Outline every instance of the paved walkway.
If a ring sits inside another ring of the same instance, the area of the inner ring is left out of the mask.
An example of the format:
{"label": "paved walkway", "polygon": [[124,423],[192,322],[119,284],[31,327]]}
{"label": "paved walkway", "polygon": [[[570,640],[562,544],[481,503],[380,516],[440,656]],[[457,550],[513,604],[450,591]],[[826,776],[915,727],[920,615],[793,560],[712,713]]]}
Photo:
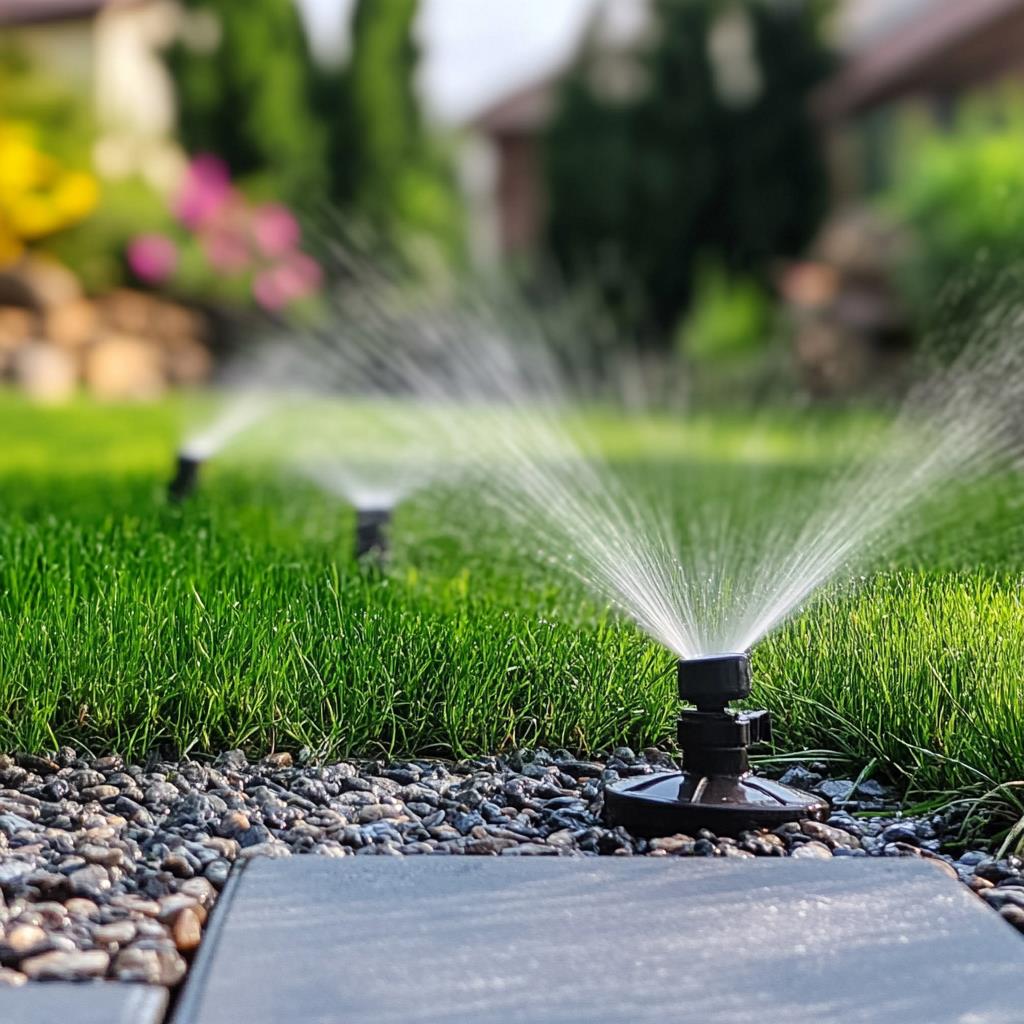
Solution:
{"label": "paved walkway", "polygon": [[181,1004],[175,1024],[334,1024],[451,1024],[478,1021],[496,1024],[687,1022],[745,1024],[762,1017],[786,1022],[1020,1024],[1024,1002],[1024,945],[1016,933],[957,882],[918,859],[771,860],[598,858],[591,859],[370,858],[252,861],[231,883]]}
{"label": "paved walkway", "polygon": [[[746,1023],[763,1018],[797,1024],[834,1020],[859,1024],[1020,1024],[1024,1002],[1024,945],[1011,928],[961,885],[917,858],[762,859],[383,857],[251,860],[228,881],[171,1024],[545,1024]],[[164,991],[107,982],[78,986],[36,984],[0,992],[0,1024],[156,1024],[162,1019]]]}
{"label": "paved walkway", "polygon": [[159,1024],[163,1021],[168,1001],[166,989],[141,985],[110,982],[81,983],[55,982],[37,982],[17,988],[0,989],[0,1024]]}

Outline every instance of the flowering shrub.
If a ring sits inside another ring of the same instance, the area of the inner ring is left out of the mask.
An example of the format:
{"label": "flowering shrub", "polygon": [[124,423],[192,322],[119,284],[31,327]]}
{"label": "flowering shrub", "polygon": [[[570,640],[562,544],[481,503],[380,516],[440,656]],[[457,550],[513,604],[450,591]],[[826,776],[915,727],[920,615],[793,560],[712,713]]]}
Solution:
{"label": "flowering shrub", "polygon": [[128,265],[139,280],[154,285],[170,284],[187,291],[210,286],[212,272],[221,292],[238,297],[247,295],[268,311],[279,311],[316,293],[322,281],[322,272],[318,263],[300,248],[301,230],[292,212],[278,203],[253,204],[232,184],[226,165],[214,155],[200,155],[193,159],[171,207],[177,229],[170,234],[147,233],[134,237],[127,250]]}
{"label": "flowering shrub", "polygon": [[80,221],[95,208],[98,198],[98,185],[89,173],[70,170],[38,148],[35,130],[27,123],[0,120],[0,267],[14,262],[29,244],[54,234]]}

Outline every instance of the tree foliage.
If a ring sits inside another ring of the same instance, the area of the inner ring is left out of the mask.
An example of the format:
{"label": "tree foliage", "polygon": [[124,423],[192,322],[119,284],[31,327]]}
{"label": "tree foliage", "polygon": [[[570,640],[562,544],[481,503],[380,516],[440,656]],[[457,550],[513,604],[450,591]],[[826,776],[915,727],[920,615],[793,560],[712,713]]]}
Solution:
{"label": "tree foliage", "polygon": [[[327,185],[325,131],[312,108],[312,66],[301,22],[293,0],[261,0],[257,3],[241,3],[236,0],[184,0],[186,12],[203,31],[186,32],[167,52],[168,63],[176,81],[179,110],[179,135],[188,152],[213,152],[224,158],[234,176],[263,175],[271,192],[284,201],[295,203],[325,196]],[[194,37],[207,32],[212,39],[198,44]]]}
{"label": "tree foliage", "polygon": [[[806,110],[807,93],[829,67],[819,35],[817,5],[754,0],[726,5],[718,0],[654,0],[655,41],[637,56],[642,89],[628,98],[610,98],[602,81],[602,46],[590,39],[563,87],[559,108],[546,141],[546,181],[549,198],[548,246],[572,276],[611,273],[635,303],[634,315],[644,327],[665,335],[688,304],[697,260],[711,258],[728,270],[765,276],[771,258],[797,252],[809,239],[825,206],[824,167]],[[730,95],[715,57],[713,35],[725,15],[736,18],[749,43],[746,95]]]}
{"label": "tree foliage", "polygon": [[342,208],[352,208],[381,241],[395,241],[409,234],[430,237],[452,252],[460,237],[458,203],[446,161],[424,123],[413,83],[420,55],[415,39],[416,0],[358,0],[352,18],[352,56],[346,68],[322,76],[318,92],[318,109],[330,128],[331,198]]}

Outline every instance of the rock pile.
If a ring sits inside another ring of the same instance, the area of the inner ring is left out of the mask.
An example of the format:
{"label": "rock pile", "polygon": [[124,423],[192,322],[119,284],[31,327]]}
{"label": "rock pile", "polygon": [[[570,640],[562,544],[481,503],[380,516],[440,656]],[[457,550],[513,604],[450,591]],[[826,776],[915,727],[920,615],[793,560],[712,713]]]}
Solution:
{"label": "rock pile", "polygon": [[0,377],[11,381],[31,397],[45,402],[66,399],[82,384],[98,398],[116,400],[143,400],[157,397],[172,385],[198,385],[208,377],[213,364],[204,340],[207,330],[203,317],[181,305],[137,291],[121,289],[95,300],[85,297],[74,274],[60,266],[34,257],[0,273]]}

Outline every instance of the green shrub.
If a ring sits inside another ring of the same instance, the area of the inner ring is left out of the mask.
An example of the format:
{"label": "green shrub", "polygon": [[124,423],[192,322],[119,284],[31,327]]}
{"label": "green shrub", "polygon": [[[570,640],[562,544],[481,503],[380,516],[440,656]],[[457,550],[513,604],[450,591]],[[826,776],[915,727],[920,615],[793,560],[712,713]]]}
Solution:
{"label": "green shrub", "polygon": [[914,318],[923,329],[962,339],[969,335],[969,325],[983,313],[1001,279],[1024,259],[1024,102],[999,100],[976,101],[960,112],[951,129],[930,128],[913,136],[896,179],[883,197],[883,205],[909,226],[915,239],[899,277]]}
{"label": "green shrub", "polygon": [[[785,4],[754,0],[726,5],[716,0],[659,0],[651,6],[657,30],[635,56],[627,90],[609,87],[623,75],[605,73],[607,55],[598,36],[590,39],[561,90],[558,110],[546,137],[544,172],[550,211],[546,241],[558,263],[573,278],[613,277],[608,289],[619,320],[666,339],[692,299],[695,269],[709,255],[734,271],[766,278],[775,257],[798,254],[812,237],[825,207],[825,176],[816,133],[806,112],[806,96],[831,66],[820,32],[820,5],[806,0]],[[750,78],[739,93],[723,79],[729,61],[713,55],[723,28],[738,40]]]}
{"label": "green shrub", "polygon": [[691,307],[682,324],[679,336],[682,354],[694,363],[712,366],[744,361],[763,352],[772,331],[772,308],[769,296],[754,279],[729,275],[716,265],[702,268],[697,275]]}

